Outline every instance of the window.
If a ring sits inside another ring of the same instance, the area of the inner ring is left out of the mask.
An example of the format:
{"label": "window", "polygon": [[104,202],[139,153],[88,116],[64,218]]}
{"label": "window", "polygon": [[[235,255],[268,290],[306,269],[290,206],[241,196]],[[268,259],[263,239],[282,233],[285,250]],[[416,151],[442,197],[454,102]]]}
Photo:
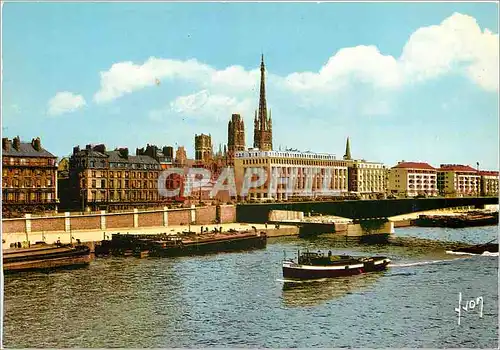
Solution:
{"label": "window", "polygon": [[106,187],[105,184],[105,180],[103,180],[105,179],[101,180],[101,188],[105,188]]}
{"label": "window", "polygon": [[92,180],[92,188],[96,188],[96,180]]}

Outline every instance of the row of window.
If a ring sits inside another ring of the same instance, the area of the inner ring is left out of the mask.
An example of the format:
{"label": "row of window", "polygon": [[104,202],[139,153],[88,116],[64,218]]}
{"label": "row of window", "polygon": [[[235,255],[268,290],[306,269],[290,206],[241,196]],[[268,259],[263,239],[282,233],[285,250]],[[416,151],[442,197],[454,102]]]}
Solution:
{"label": "row of window", "polygon": [[[113,191],[109,193],[109,199],[110,201],[147,200],[158,200],[160,195],[155,191],[126,191],[128,192],[120,191]],[[95,201],[104,201],[108,200],[107,196],[105,191],[91,191],[89,194],[88,201],[92,202]]]}
{"label": "row of window", "polygon": [[14,157],[6,158],[8,157],[3,157],[3,165],[7,165],[36,166],[54,166],[56,165],[56,161],[55,159],[47,158],[20,158]]}
{"label": "row of window", "polygon": [[35,192],[29,193],[24,193],[21,192],[17,193],[3,193],[3,198],[4,202],[6,201],[21,202],[50,202],[52,201],[54,197],[52,193],[39,193],[41,192],[33,193]]}
{"label": "row of window", "polygon": [[47,176],[51,176],[56,173],[55,172],[54,170],[36,169],[13,169],[3,168],[2,170],[2,174],[4,177],[9,176],[17,176],[21,175],[26,176],[41,176],[43,175]]}
{"label": "row of window", "polygon": [[158,164],[151,164],[133,163],[110,163],[110,168],[120,168],[139,169],[160,169],[160,165]]}
{"label": "row of window", "polygon": [[3,187],[28,188],[33,187],[51,187],[53,183],[51,179],[30,179],[32,178],[24,179],[19,179],[15,178],[13,179],[7,178],[2,181],[3,185]]}
{"label": "row of window", "polygon": [[[113,180],[109,180],[109,184],[110,188],[123,188],[121,187],[128,189],[130,183],[130,188],[156,188],[156,181],[149,181],[145,180],[143,181],[139,180],[133,181],[125,180],[117,180],[116,182]],[[100,188],[106,188],[106,180],[100,180],[99,185],[100,183]],[[91,183],[92,188],[97,188],[97,180],[93,179]],[[82,183],[82,187],[85,187],[85,182],[83,179]]]}

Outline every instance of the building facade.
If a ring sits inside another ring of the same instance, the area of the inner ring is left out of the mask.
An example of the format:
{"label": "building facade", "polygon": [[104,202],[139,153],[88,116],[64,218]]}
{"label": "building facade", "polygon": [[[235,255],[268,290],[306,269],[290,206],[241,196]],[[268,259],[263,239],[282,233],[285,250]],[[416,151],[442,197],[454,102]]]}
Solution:
{"label": "building facade", "polygon": [[262,54],[260,71],[261,71],[260,89],[259,106],[258,111],[255,112],[254,125],[254,142],[253,147],[258,149],[262,151],[270,151],[273,149],[272,132],[272,126],[271,111],[269,111],[269,116],[267,112],[267,107],[265,87],[265,71],[264,58]]}
{"label": "building facade", "polygon": [[479,173],[481,177],[481,196],[499,196],[499,171],[480,171]]}
{"label": "building facade", "polygon": [[437,189],[437,170],[427,163],[415,162],[406,162],[402,161],[390,169],[388,179],[388,191],[393,195],[410,197],[421,196],[436,196],[438,192]]}
{"label": "building facade", "polygon": [[477,170],[467,165],[453,164],[441,164],[437,171],[437,185],[439,194],[443,196],[459,197],[468,196],[476,196],[480,195],[481,189],[481,177]]}
{"label": "building facade", "polygon": [[[255,181],[251,168],[261,168],[266,175],[266,180],[259,188],[249,188],[247,198],[259,200],[283,200],[303,198],[327,198],[345,196],[348,192],[348,181],[347,162],[343,160],[337,160],[334,155],[292,151],[263,151],[254,149],[235,153],[235,164],[234,169],[237,192],[241,195],[245,181]],[[285,178],[290,185],[278,185],[279,178]],[[291,186],[289,192],[285,191],[286,186]]]}
{"label": "building facade", "polygon": [[348,169],[348,187],[349,193],[356,195],[362,198],[379,198],[385,195],[387,188],[387,170],[384,164],[375,162],[368,162],[364,160],[352,160],[347,161]]}
{"label": "building facade", "polygon": [[165,203],[166,199],[160,197],[158,191],[158,178],[161,171],[161,164],[155,159],[147,155],[129,155],[128,148],[120,148],[108,152],[104,144],[92,146],[88,145],[82,151],[78,146],[74,148],[70,161],[70,180],[72,191],[72,207],[81,209],[90,208],[95,210],[100,209],[112,210],[117,209],[141,208],[161,205]]}
{"label": "building facade", "polygon": [[27,213],[32,213],[56,210],[58,202],[57,191],[57,157],[46,150],[42,147],[40,138],[36,138],[29,142],[21,142],[20,137],[15,137],[12,141],[7,138],[2,138],[2,214],[6,217],[18,216]]}

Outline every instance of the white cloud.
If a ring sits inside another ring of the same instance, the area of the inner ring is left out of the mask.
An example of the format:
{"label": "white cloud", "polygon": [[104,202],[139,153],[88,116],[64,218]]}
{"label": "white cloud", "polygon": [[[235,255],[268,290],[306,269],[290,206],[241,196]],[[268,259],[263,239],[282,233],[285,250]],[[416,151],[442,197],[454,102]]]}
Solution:
{"label": "white cloud", "polygon": [[393,87],[401,85],[401,76],[397,62],[391,55],[382,55],[375,46],[356,46],[358,47],[345,48],[340,50],[333,56],[328,61],[317,73],[310,72],[296,73],[292,73],[285,78],[287,88],[293,91],[313,90],[324,91],[338,90],[348,84],[354,78],[362,82],[370,83],[378,87]]}
{"label": "white cloud", "polygon": [[447,18],[439,25],[420,28],[412,34],[404,48],[400,60],[400,64],[403,68],[406,80],[424,80],[448,73],[456,69],[463,68],[462,72],[478,85],[487,90],[498,90],[499,39],[497,34],[493,34],[486,28],[483,32],[474,17],[457,13]]}
{"label": "white cloud", "polygon": [[254,105],[254,101],[248,98],[240,99],[220,94],[210,94],[208,90],[202,90],[198,92],[190,95],[176,97],[176,100],[171,101],[169,105],[162,109],[158,110],[154,110],[149,113],[149,118],[154,121],[162,121],[170,116],[178,115],[192,119],[214,121],[227,121],[229,117],[232,113],[239,113],[245,116],[249,116]]}
{"label": "white cloud", "polygon": [[94,96],[94,100],[98,103],[102,103],[111,101],[129,93],[160,83],[163,79],[167,80],[178,79],[218,90],[227,91],[231,91],[238,90],[243,91],[251,89],[255,84],[258,74],[258,70],[247,72],[242,66],[232,66],[220,71],[218,71],[207,65],[194,60],[183,61],[150,57],[142,66],[129,61],[113,64],[108,71],[100,72],[101,81],[99,90]]}
{"label": "white cloud", "polygon": [[85,106],[86,104],[85,100],[82,95],[77,95],[70,92],[65,91],[63,92],[59,92],[52,98],[48,102],[48,114],[54,116],[60,115],[65,113],[72,112]]}
{"label": "white cloud", "polygon": [[[267,75],[268,87],[292,96],[299,105],[299,99],[330,99],[333,92],[345,89],[355,81],[365,83],[377,90],[401,88],[408,84],[425,81],[446,74],[463,74],[484,89],[490,91],[498,91],[498,35],[481,29],[475,19],[471,16],[455,13],[437,25],[419,28],[411,35],[403,48],[400,57],[382,54],[376,46],[357,46],[340,49],[316,72],[295,72],[285,76]],[[99,91],[94,95],[94,100],[99,103],[104,103],[149,86],[154,86],[159,81],[179,80],[188,83],[205,92],[195,96],[181,96],[174,103],[176,108],[180,108],[185,112],[193,109],[201,109],[199,105],[204,98],[208,106],[233,105],[237,102],[226,96],[232,96],[240,100],[248,97],[258,89],[260,69],[248,70],[240,66],[232,66],[219,70],[195,60],[183,61],[151,57],[143,63],[123,62],[113,64],[109,70],[100,73],[101,79]]]}
{"label": "white cloud", "polygon": [[411,82],[428,80],[453,71],[457,71],[467,76],[474,82],[486,90],[494,91],[498,90],[499,41],[498,36],[487,29],[482,31],[474,18],[466,15],[456,13],[446,19],[439,25],[419,28],[410,37],[403,49],[402,55],[397,59],[392,56],[381,54],[375,46],[360,46],[341,49],[317,72],[292,73],[285,78],[286,86],[293,91],[305,91],[309,90],[317,92],[337,90],[343,87],[353,79],[371,84],[375,87],[388,88],[395,88]]}

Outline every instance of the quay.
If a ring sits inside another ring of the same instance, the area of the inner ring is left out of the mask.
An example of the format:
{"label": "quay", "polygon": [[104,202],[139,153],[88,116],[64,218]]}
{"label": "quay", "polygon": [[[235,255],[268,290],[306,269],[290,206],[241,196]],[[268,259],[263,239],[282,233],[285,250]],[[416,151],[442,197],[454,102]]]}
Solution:
{"label": "quay", "polygon": [[[384,218],[376,218],[363,220],[316,213],[286,210],[271,210],[265,222],[237,222],[238,205],[217,205],[219,206],[195,207],[177,209],[163,208],[151,210],[138,210],[108,213],[104,211],[85,213],[61,213],[43,216],[38,216],[27,214],[21,218],[2,219],[2,249],[9,249],[16,243],[33,244],[40,242],[54,243],[58,241],[64,244],[73,243],[78,240],[89,247],[93,253],[96,244],[106,240],[110,240],[113,234],[157,235],[161,234],[178,235],[188,232],[194,232],[200,234],[204,231],[240,232],[251,231],[265,232],[267,237],[288,236],[297,236],[302,232],[302,236],[307,236],[307,230],[311,233],[331,233],[352,238],[386,238],[394,233],[394,228],[414,225],[415,219],[422,215],[460,215],[472,209],[471,206],[460,208],[445,208],[438,210],[415,212]],[[498,205],[488,205],[487,211],[498,211]]]}

